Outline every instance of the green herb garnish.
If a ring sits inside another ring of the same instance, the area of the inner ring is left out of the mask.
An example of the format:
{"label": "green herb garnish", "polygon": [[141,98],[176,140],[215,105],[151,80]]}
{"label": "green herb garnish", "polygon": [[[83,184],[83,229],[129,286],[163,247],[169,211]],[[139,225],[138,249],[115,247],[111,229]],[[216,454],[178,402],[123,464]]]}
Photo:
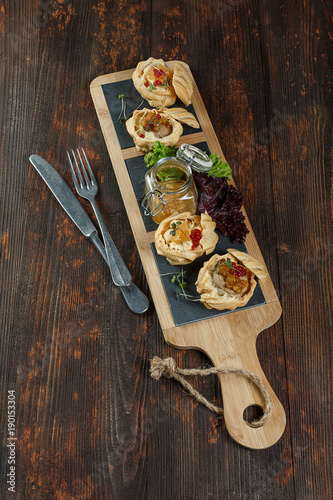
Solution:
{"label": "green herb garnish", "polygon": [[177,281],[178,286],[184,291],[187,285],[187,283],[184,279],[187,273],[185,272],[187,271],[183,271],[183,266],[181,270],[181,271],[182,272],[177,275],[174,275],[171,281],[174,283]]}
{"label": "green herb garnish", "polygon": [[148,131],[152,131],[152,125],[150,122],[149,124],[147,120],[146,122],[146,126],[142,127],[144,128],[144,130]]}
{"label": "green herb garnish", "polygon": [[181,225],[181,221],[177,221],[177,223],[172,223],[171,225],[172,231],[170,231],[170,235],[174,237],[175,237],[177,229],[178,230],[180,230],[189,241],[190,239],[179,226]]}
{"label": "green herb garnish", "polygon": [[156,89],[156,87],[151,83],[149,83],[149,90],[152,91]]}
{"label": "green herb garnish", "polygon": [[230,268],[231,269],[233,269],[231,261],[228,257],[226,261],[226,266]]}
{"label": "green herb garnish", "polygon": [[166,86],[164,87],[170,86],[171,82],[171,79],[167,79],[169,80],[165,80],[164,83],[161,84],[161,86]]}
{"label": "green herb garnish", "polygon": [[161,275],[162,276],[170,275],[172,274],[171,283],[177,284],[181,290],[181,291],[176,293],[176,299],[178,300],[182,297],[189,301],[200,301],[200,297],[191,295],[187,293],[186,294],[185,288],[186,289],[188,283],[184,279],[187,273],[183,270],[183,266],[180,273],[178,274],[168,273]]}
{"label": "green herb garnish", "polygon": [[127,104],[125,100],[125,94],[120,94],[119,96],[118,94],[118,99],[121,100],[121,111],[118,118],[118,123],[125,123],[131,116],[134,112],[135,110],[139,109],[142,105],[144,101],[141,101],[140,105],[134,110],[127,115],[126,114],[126,106]]}
{"label": "green herb garnish", "polygon": [[213,164],[208,173],[209,176],[220,177],[227,177],[230,181],[231,177],[231,173],[232,171],[229,165],[226,161],[222,163],[222,158],[217,156],[217,154],[212,154],[211,153],[210,158],[211,159]]}
{"label": "green herb garnish", "polygon": [[167,147],[161,144],[160,141],[155,141],[154,145],[151,151],[146,154],[144,158],[145,163],[147,168],[150,168],[154,166],[156,162],[163,158],[168,157],[175,157],[176,152],[175,148],[171,147]]}
{"label": "green herb garnish", "polygon": [[175,223],[173,223],[171,224],[172,232],[171,230],[170,235],[174,237],[176,233],[176,230],[177,228]]}
{"label": "green herb garnish", "polygon": [[178,286],[180,287],[181,291],[176,293],[176,299],[178,300],[182,297],[189,301],[200,301],[200,298],[196,296],[190,295],[189,295],[185,290],[187,286],[187,282],[183,279],[186,275],[186,271],[183,271],[183,267],[182,266],[181,273],[177,275],[174,275],[171,281],[174,283],[177,282]]}

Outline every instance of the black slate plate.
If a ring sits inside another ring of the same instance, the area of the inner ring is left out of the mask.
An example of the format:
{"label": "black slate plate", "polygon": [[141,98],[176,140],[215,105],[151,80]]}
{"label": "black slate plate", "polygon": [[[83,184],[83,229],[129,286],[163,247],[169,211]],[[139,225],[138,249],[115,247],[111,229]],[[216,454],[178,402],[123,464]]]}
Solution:
{"label": "black slate plate", "polygon": [[[209,260],[210,256],[205,255],[195,261],[191,264],[186,266],[171,266],[164,257],[157,255],[154,244],[151,244],[152,249],[175,323],[178,326],[230,313],[235,311],[225,311],[209,310],[198,301],[188,301],[183,297],[177,298],[177,294],[182,291],[177,284],[171,282],[172,276],[181,273],[182,269],[186,272],[186,294],[198,297],[195,284],[199,271],[205,261]],[[141,96],[136,90],[131,79],[102,86],[110,114],[114,124],[121,149],[135,146],[132,137],[128,134],[124,123],[118,123],[118,118],[121,111],[121,102],[118,98],[119,94],[126,94],[127,115],[139,106],[142,100]],[[145,175],[147,171],[142,155],[125,161],[140,210],[147,231],[155,231],[158,225],[152,221],[151,216],[145,216],[141,204],[145,191]],[[218,231],[219,240],[214,252],[222,255],[227,253],[227,248],[233,248],[246,252],[246,244],[231,243],[229,238]],[[247,305],[238,309],[244,309],[265,304],[264,296],[258,283],[254,293]],[[211,153],[206,142],[202,142],[194,145],[209,154]],[[183,136],[200,131],[184,125],[184,131]],[[185,107],[182,103],[177,101],[174,106]],[[193,107],[189,105],[188,110],[195,115]],[[141,107],[150,107],[146,100]]]}

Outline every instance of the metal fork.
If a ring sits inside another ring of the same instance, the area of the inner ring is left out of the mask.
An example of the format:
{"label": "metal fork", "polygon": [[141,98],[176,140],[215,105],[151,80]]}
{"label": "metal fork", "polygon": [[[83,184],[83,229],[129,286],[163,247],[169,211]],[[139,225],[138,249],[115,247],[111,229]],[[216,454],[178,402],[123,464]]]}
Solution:
{"label": "metal fork", "polygon": [[108,264],[114,284],[120,287],[127,287],[132,281],[131,275],[117,249],[107,229],[95,200],[95,197],[98,191],[98,186],[83,148],[81,148],[84,159],[83,161],[79,150],[77,147],[76,151],[81,167],[80,169],[74,150],[72,150],[72,154],[74,161],[74,166],[68,150],[67,153],[76,190],[79,195],[80,196],[90,201],[96,216],[103,238]]}

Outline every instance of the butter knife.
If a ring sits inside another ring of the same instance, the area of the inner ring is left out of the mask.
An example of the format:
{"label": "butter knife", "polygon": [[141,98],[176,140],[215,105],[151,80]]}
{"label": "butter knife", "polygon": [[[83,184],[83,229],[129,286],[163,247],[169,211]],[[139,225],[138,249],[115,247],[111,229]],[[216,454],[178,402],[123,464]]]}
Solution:
{"label": "butter knife", "polygon": [[[32,164],[49,188],[59,203],[81,232],[93,243],[104,259],[108,264],[104,246],[98,236],[96,228],[78,200],[67,184],[57,171],[44,159],[37,155],[31,155],[29,159]],[[149,306],[149,302],[147,298],[131,280],[130,285],[119,287],[130,310],[135,313],[140,314],[146,311]]]}

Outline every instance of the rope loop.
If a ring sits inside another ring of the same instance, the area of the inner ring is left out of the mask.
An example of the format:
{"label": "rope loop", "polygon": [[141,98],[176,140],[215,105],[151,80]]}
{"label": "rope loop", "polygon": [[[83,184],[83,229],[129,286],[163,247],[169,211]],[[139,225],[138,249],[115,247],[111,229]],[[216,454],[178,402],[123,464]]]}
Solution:
{"label": "rope loop", "polygon": [[266,387],[260,378],[251,371],[243,369],[218,367],[214,367],[203,369],[180,369],[173,358],[168,358],[162,359],[156,356],[150,360],[150,376],[156,380],[160,380],[163,376],[170,379],[173,378],[181,384],[191,396],[211,410],[219,415],[223,414],[223,408],[215,405],[202,396],[183,376],[196,375],[204,376],[214,374],[237,374],[242,375],[251,380],[259,389],[263,397],[264,403],[263,415],[259,420],[247,423],[250,427],[257,428],[263,426],[270,416],[272,408],[272,399]]}

